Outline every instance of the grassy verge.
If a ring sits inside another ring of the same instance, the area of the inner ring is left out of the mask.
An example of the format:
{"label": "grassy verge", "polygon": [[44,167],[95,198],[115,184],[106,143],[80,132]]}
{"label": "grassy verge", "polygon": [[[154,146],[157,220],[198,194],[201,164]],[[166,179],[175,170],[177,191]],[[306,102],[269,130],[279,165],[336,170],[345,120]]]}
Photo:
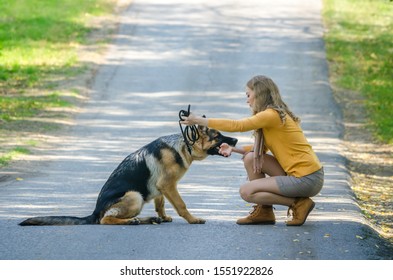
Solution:
{"label": "grassy verge", "polygon": [[84,1],[70,0],[53,1],[49,0],[32,1],[28,0],[11,1],[5,0],[0,0],[0,90],[1,94],[19,94],[30,88],[42,86],[46,88],[52,88],[56,82],[55,76],[67,76],[75,74],[75,68],[79,68],[76,50],[79,44],[83,43],[86,36],[90,30],[86,24],[91,17],[110,10],[110,0],[88,0]]}
{"label": "grassy verge", "polygon": [[376,138],[383,142],[393,144],[393,22],[393,2],[389,0],[324,0],[324,18],[328,31],[325,37],[327,52],[327,57],[330,62],[332,79],[334,84],[343,89],[359,92],[363,95],[370,125],[375,134]]}
{"label": "grassy verge", "polygon": [[[84,43],[91,29],[88,24],[92,18],[112,12],[115,0],[61,0],[57,1],[47,0],[34,1],[28,0],[11,1],[7,0],[0,0],[0,166],[5,164],[16,155],[20,153],[15,140],[15,145],[9,145],[11,132],[40,131],[48,127],[35,120],[38,118],[53,117],[53,113],[56,109],[72,106],[72,99],[77,93],[65,93],[57,90],[59,84],[85,71],[87,67],[78,61],[78,47]],[[7,141],[7,145],[1,144]],[[67,101],[64,99],[67,94]],[[34,117],[35,121],[30,120]]]}
{"label": "grassy verge", "polygon": [[13,158],[17,156],[22,155],[29,154],[30,152],[29,150],[23,147],[16,147],[2,156],[0,158],[0,167],[5,165]]}
{"label": "grassy verge", "polygon": [[351,187],[364,214],[378,230],[381,235],[387,238],[393,243],[393,206],[391,202],[393,195],[393,30],[393,2],[389,0],[324,0],[324,6],[323,15],[327,31],[325,35],[326,49],[330,72],[330,80],[334,90],[334,94],[343,109],[345,129],[344,143],[346,150],[347,166],[352,178]]}

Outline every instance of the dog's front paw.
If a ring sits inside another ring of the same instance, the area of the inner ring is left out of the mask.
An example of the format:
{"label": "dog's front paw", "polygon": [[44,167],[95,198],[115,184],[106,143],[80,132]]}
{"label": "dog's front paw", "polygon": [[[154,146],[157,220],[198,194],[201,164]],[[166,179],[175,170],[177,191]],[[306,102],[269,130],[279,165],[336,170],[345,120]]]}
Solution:
{"label": "dog's front paw", "polygon": [[172,222],[172,217],[170,216],[165,216],[160,218],[163,220],[161,221],[166,222]]}
{"label": "dog's front paw", "polygon": [[196,217],[194,218],[189,220],[188,222],[191,224],[205,224],[206,220],[200,218],[196,218]]}

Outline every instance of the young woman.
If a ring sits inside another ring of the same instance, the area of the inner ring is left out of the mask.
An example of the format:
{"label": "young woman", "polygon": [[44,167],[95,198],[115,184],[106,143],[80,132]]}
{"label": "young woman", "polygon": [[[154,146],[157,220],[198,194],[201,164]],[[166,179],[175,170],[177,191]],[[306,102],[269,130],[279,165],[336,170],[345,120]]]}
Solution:
{"label": "young woman", "polygon": [[294,115],[283,101],[277,86],[270,78],[261,75],[253,77],[247,84],[246,89],[247,102],[252,110],[252,117],[239,120],[206,118],[201,117],[191,114],[181,123],[187,125],[201,125],[227,132],[237,132],[254,131],[255,139],[254,146],[247,146],[240,148],[235,148],[223,143],[219,152],[225,156],[230,156],[232,152],[243,154],[244,165],[248,175],[249,181],[240,187],[240,195],[245,201],[256,204],[248,216],[237,221],[239,225],[250,224],[275,224],[275,217],[272,205],[276,204],[288,206],[288,215],[292,211],[292,219],[285,222],[289,226],[302,226],[315,205],[311,197],[317,195],[322,188],[324,179],[324,172],[321,164],[311,146],[307,141],[299,124],[301,120]]}

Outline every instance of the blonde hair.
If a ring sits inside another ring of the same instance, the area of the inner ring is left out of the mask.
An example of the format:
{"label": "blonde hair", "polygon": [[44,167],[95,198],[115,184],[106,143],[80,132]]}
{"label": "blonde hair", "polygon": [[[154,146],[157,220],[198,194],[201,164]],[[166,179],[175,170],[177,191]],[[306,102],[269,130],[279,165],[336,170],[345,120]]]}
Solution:
{"label": "blonde hair", "polygon": [[300,122],[300,119],[289,110],[288,106],[284,103],[282,99],[278,88],[274,81],[268,77],[262,75],[258,75],[250,79],[247,83],[247,87],[254,91],[255,95],[255,100],[252,109],[254,115],[269,108],[276,110],[278,112],[281,119],[282,123],[285,123],[286,115],[288,115],[296,122]]}

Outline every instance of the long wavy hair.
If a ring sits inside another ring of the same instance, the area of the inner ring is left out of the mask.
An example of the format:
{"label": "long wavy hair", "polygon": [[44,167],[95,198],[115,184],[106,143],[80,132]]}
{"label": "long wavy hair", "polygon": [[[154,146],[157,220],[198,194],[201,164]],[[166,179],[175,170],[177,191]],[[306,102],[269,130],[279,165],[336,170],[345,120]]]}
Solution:
{"label": "long wavy hair", "polygon": [[294,115],[282,99],[279,90],[277,86],[271,78],[262,75],[258,75],[250,79],[247,83],[247,87],[254,91],[255,95],[255,100],[252,109],[254,115],[269,108],[276,110],[278,112],[282,122],[284,124],[288,114],[295,122],[299,123],[301,119]]}

